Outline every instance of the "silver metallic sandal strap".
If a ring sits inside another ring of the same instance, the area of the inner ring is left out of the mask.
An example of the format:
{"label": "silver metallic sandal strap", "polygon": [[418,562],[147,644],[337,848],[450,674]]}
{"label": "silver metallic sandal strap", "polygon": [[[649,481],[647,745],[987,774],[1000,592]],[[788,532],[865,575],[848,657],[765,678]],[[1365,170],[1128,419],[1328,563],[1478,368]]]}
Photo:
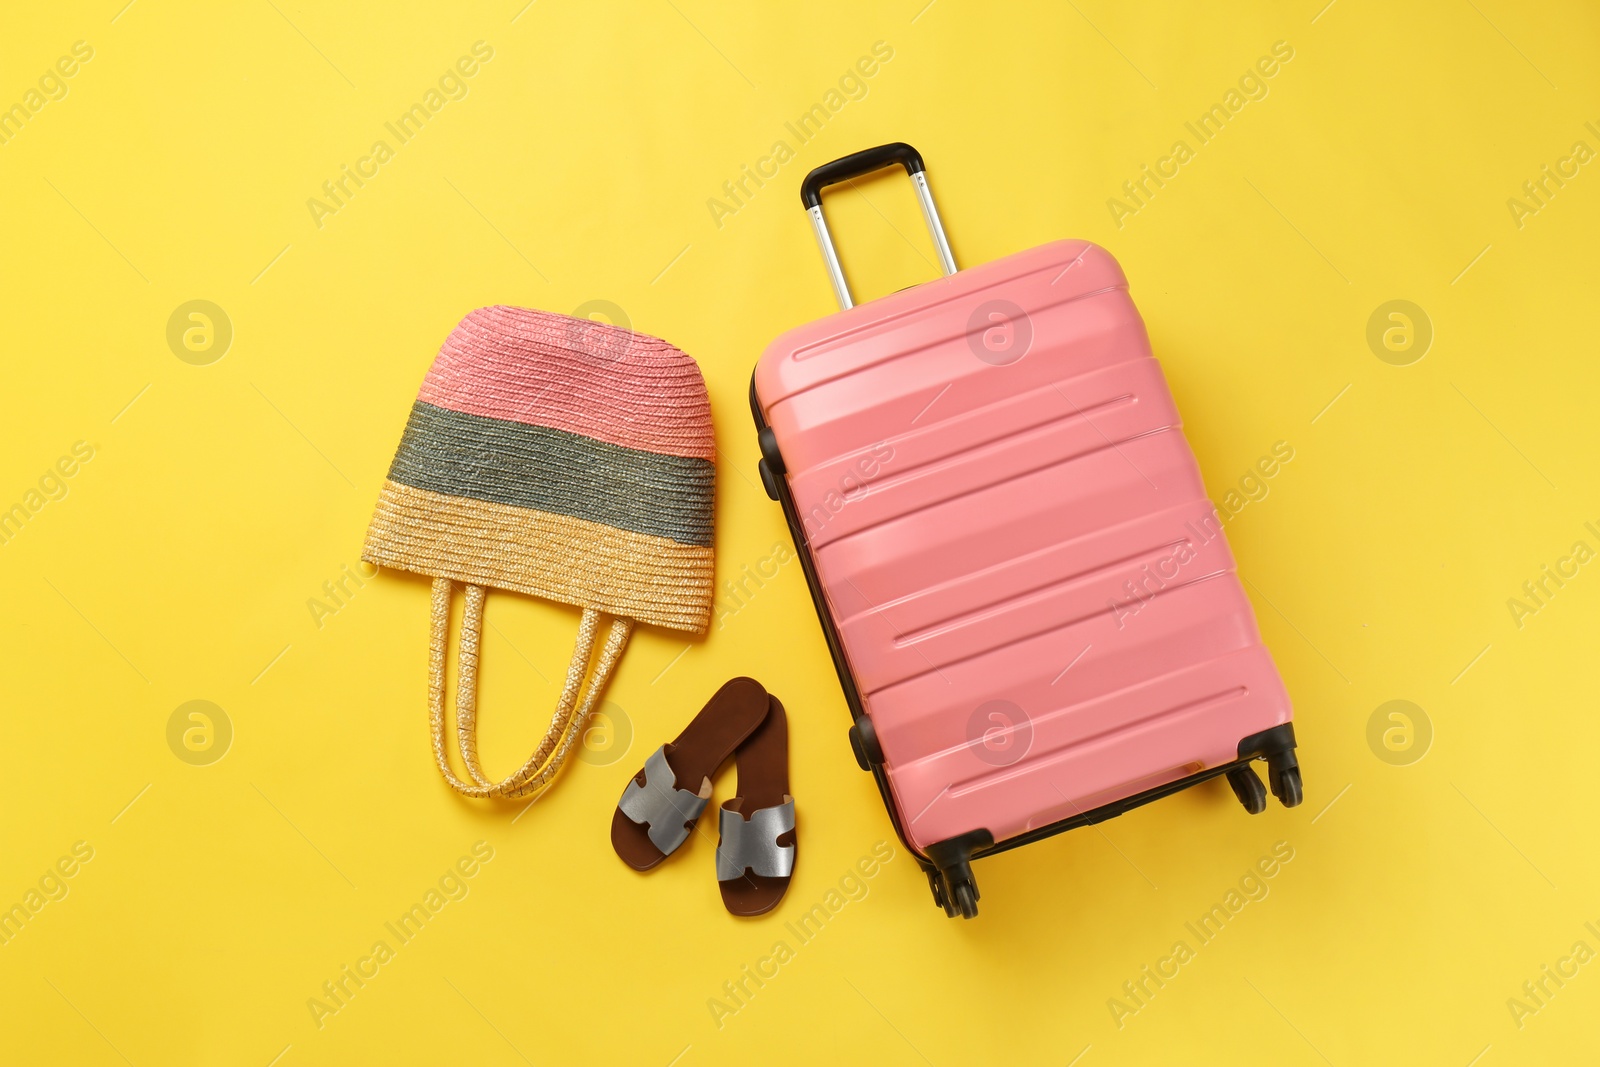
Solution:
{"label": "silver metallic sandal strap", "polygon": [[728,881],[742,877],[747,868],[756,875],[768,877],[789,877],[794,870],[795,845],[778,846],[777,837],[795,829],[795,806],[792,799],[780,805],[758,809],[746,820],[740,813],[724,807],[718,810],[721,839],[716,856],[716,872],[718,881]]}
{"label": "silver metallic sandal strap", "polygon": [[619,808],[631,821],[648,826],[648,838],[665,855],[669,855],[688,839],[690,831],[689,825],[696,821],[710,800],[693,792],[676,787],[674,771],[668,763],[663,745],[647,759],[644,769],[645,782],[643,786],[631,779],[618,804]]}

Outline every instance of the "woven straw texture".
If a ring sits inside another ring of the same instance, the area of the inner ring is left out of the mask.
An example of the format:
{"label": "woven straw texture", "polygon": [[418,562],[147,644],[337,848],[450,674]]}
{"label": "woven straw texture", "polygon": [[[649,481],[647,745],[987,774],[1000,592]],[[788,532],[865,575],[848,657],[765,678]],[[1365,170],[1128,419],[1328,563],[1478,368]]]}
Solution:
{"label": "woven straw texture", "polygon": [[504,420],[563,429],[595,439],[655,452],[713,460],[715,454],[708,398],[699,368],[692,359],[666,341],[606,324],[520,308],[497,306],[473,311],[452,331],[419,393],[419,399],[435,406]]}
{"label": "woven straw texture", "polygon": [[525,593],[691,633],[704,633],[709,625],[713,575],[714,445],[705,383],[694,360],[664,341],[612,326],[526,309],[493,306],[470,313],[447,339],[423,383],[368,531],[362,558],[378,565]]}
{"label": "woven straw texture", "polygon": [[566,604],[596,607],[604,613],[689,632],[703,633],[709,624],[709,593],[713,572],[713,555],[710,546],[693,546],[572,517],[425,491],[388,480],[382,489],[364,557],[381,565],[400,566],[391,560],[403,560],[405,570],[539,596]]}

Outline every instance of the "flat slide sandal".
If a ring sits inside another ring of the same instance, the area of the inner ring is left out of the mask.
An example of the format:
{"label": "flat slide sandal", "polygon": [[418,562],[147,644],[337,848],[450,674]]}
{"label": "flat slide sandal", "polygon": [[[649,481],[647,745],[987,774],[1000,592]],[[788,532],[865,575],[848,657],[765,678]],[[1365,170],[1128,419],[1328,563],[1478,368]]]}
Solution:
{"label": "flat slide sandal", "polygon": [[611,841],[619,857],[633,869],[644,872],[656,866],[685,842],[712,795],[711,777],[742,743],[756,730],[769,715],[769,698],[761,684],[747,677],[736,677],[723,685],[674,741],[657,749],[625,788],[612,820]]}
{"label": "flat slide sandal", "polygon": [[757,916],[772,910],[782,900],[791,880],[796,857],[795,806],[789,791],[787,718],[783,707],[776,697],[771,697],[767,717],[736,752],[737,795],[719,807],[720,838],[715,861],[719,886],[727,911],[738,916]]}

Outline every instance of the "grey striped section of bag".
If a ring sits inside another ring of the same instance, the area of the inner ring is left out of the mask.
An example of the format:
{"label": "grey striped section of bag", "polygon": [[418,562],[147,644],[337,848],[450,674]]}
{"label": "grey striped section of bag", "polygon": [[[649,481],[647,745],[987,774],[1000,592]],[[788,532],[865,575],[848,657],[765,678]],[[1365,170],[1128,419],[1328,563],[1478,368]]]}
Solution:
{"label": "grey striped section of bag", "polygon": [[555,513],[699,546],[711,546],[714,484],[714,465],[707,460],[632,449],[561,430],[456,412],[419,401],[415,403],[389,473],[389,479],[414,488]]}

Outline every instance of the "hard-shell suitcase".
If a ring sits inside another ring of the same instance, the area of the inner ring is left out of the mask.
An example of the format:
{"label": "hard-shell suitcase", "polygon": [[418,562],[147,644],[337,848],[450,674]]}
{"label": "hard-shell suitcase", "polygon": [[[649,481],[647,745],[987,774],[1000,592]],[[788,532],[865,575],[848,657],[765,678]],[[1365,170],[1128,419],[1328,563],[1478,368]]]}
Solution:
{"label": "hard-shell suitcase", "polygon": [[[1121,268],[1105,250],[1081,240],[1062,240],[957,272],[917,151],[899,142],[857,153],[811,171],[801,191],[843,311],[783,334],[766,349],[752,374],[751,397],[767,491],[782,504],[854,720],[849,737],[861,767],[873,773],[899,835],[927,873],[936,901],[949,914],[976,915],[972,859],[1105,819],[1222,774],[1249,812],[1264,810],[1266,791],[1250,763],[1265,759],[1272,793],[1290,807],[1303,796],[1287,693],[1266,648]],[[946,276],[854,307],[821,210],[824,187],[894,164],[909,172]]]}

